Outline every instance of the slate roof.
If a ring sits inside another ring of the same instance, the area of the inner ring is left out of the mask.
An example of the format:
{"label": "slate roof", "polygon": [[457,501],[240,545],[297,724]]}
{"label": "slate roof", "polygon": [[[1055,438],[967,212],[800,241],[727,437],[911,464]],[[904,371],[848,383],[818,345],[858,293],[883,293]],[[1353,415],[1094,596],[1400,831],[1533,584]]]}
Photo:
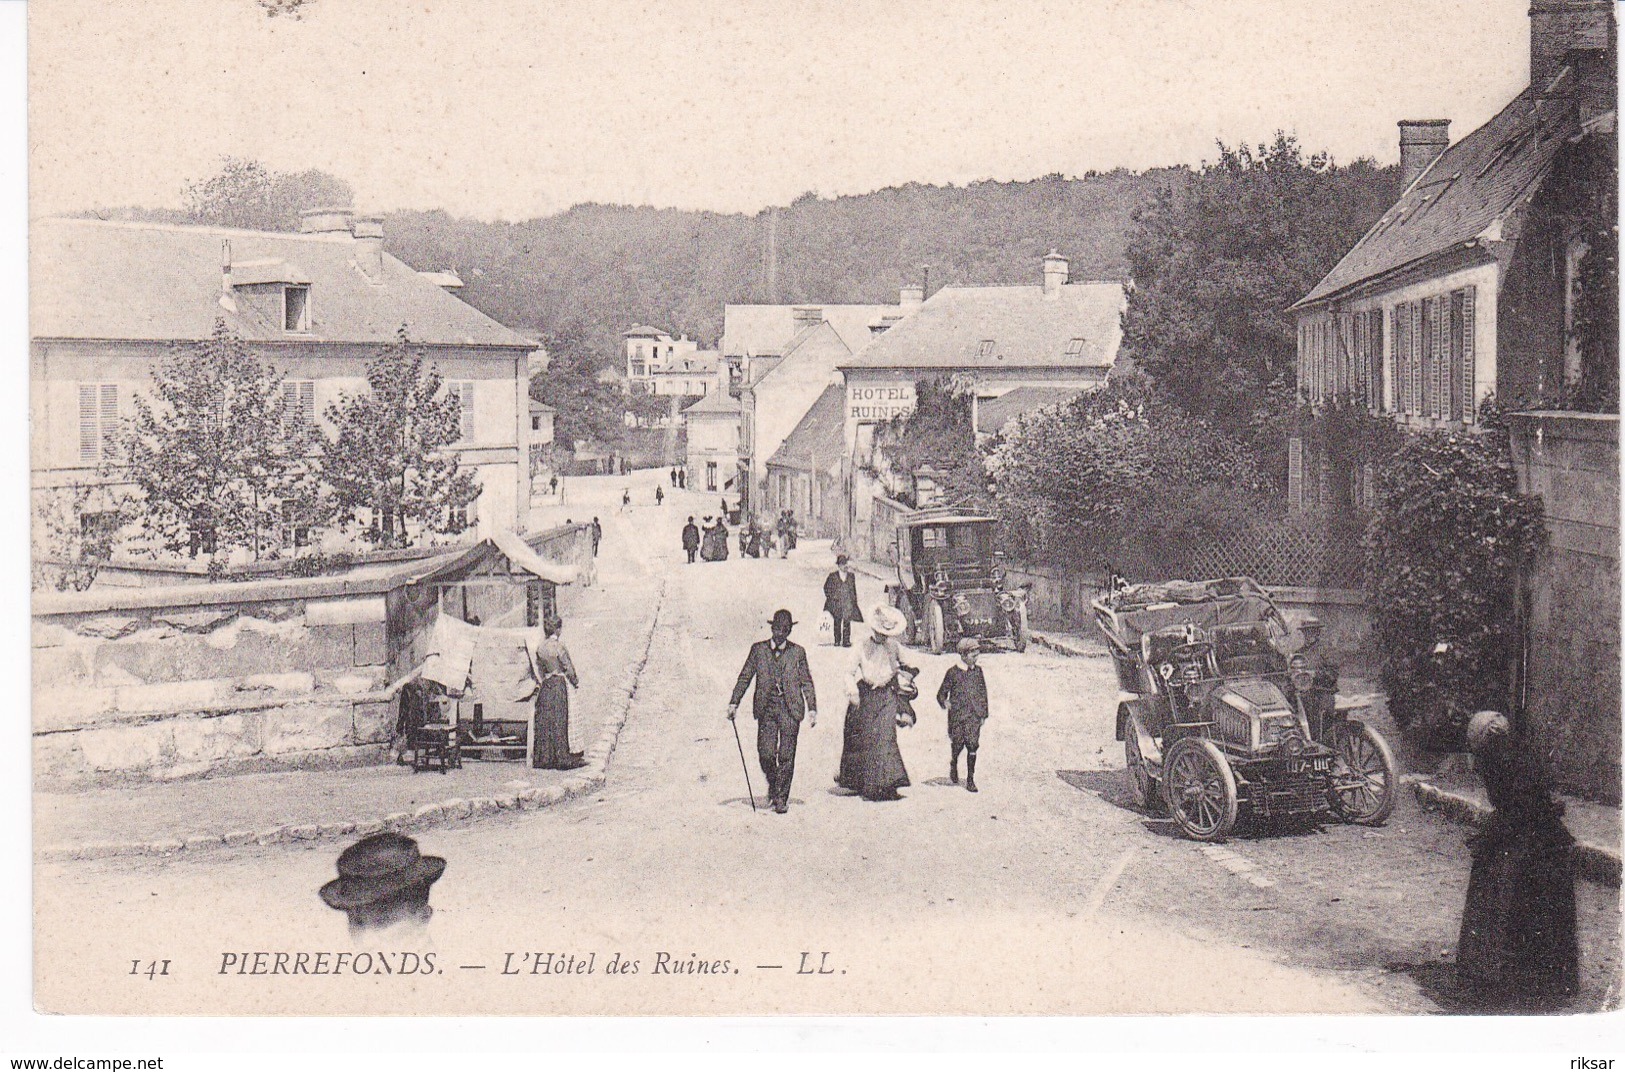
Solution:
{"label": "slate roof", "polygon": [[[31,287],[31,335],[36,338],[168,341],[209,338],[219,317],[247,340],[381,344],[392,340],[403,323],[412,342],[430,345],[536,348],[537,344],[484,315],[386,253],[381,284],[369,281],[356,262],[356,241],[347,234],[274,233],[224,228],[74,219],[36,219],[30,229]],[[310,281],[310,331],[292,334],[254,314],[251,303],[239,299],[235,313],[220,305],[222,244],[229,239],[233,265],[243,264],[243,278],[233,286]]]}
{"label": "slate roof", "polygon": [[793,311],[799,308],[818,308],[851,352],[855,352],[868,343],[872,335],[868,325],[883,315],[899,313],[898,305],[821,305],[817,303],[801,303],[793,305],[769,305],[727,304],[724,309],[724,327],[721,345],[722,353],[731,356],[781,353],[797,330]]}
{"label": "slate roof", "polygon": [[843,452],[844,418],[844,388],[839,384],[829,386],[818,398],[794,429],[768,461],[767,465],[813,470],[837,460]]}
{"label": "slate roof", "polygon": [[1352,287],[1463,246],[1482,237],[1499,237],[1499,225],[1542,179],[1573,128],[1573,103],[1558,98],[1537,102],[1527,89],[1484,125],[1445,150],[1345,256],[1293,309],[1329,298]]}
{"label": "slate roof", "polygon": [[1014,389],[996,398],[977,401],[977,432],[988,434],[997,434],[1007,422],[1017,416],[1040,408],[1061,404],[1083,393],[1079,388],[1026,385]]}
{"label": "slate roof", "polygon": [[639,325],[621,334],[626,338],[640,338],[669,337],[669,333],[657,328],[646,325]]}
{"label": "slate roof", "polygon": [[[917,311],[873,340],[866,348],[840,364],[843,369],[907,368],[974,369],[1023,368],[1109,368],[1114,364],[1121,337],[1120,317],[1125,305],[1125,288],[1117,282],[1088,282],[1060,286],[1057,296],[1046,299],[1041,286],[983,287],[947,287],[932,295]],[[1074,338],[1083,341],[1076,354],[1068,352]],[[993,342],[990,354],[982,354],[984,340]]]}
{"label": "slate roof", "polygon": [[737,417],[741,411],[741,402],[725,391],[712,391],[682,411],[686,415],[695,415],[705,417]]}

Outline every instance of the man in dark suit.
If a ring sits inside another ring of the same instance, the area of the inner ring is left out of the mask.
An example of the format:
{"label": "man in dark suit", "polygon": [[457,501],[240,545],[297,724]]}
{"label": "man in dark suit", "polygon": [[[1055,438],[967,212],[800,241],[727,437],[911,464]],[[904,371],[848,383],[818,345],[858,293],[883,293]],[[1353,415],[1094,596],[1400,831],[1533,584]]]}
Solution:
{"label": "man in dark suit", "polygon": [[832,617],[834,642],[836,646],[850,647],[850,630],[852,621],[864,621],[858,602],[855,575],[849,565],[848,555],[838,554],[836,561],[837,568],[828,575],[824,583],[825,604],[823,609]]}
{"label": "man in dark suit", "polygon": [[804,649],[788,639],[794,623],[789,610],[779,609],[770,620],[771,639],[754,643],[732,691],[726,717],[733,722],[742,698],[754,679],[753,714],[758,723],[758,755],[768,786],[771,807],[780,815],[787,811],[800,724],[805,714],[809,729],[816,726],[817,713],[815,691]]}
{"label": "man in dark suit", "polygon": [[700,532],[693,517],[689,516],[685,525],[682,530],[681,540],[683,548],[686,553],[688,563],[694,563],[696,559],[696,554],[701,545],[701,539]]}

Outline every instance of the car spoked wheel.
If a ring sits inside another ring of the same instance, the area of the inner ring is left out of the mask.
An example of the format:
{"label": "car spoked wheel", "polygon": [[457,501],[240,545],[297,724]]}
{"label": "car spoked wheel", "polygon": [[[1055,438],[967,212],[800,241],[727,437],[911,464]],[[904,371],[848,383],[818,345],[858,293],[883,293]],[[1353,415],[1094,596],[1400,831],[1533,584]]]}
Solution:
{"label": "car spoked wheel", "polygon": [[1362,723],[1350,722],[1339,730],[1333,741],[1337,756],[1327,794],[1331,809],[1344,821],[1365,825],[1380,825],[1388,819],[1394,807],[1397,778],[1396,765],[1388,745],[1379,733]]}
{"label": "car spoked wheel", "polygon": [[1213,742],[1204,738],[1186,737],[1175,743],[1168,752],[1164,766],[1164,796],[1170,815],[1187,835],[1195,840],[1211,842],[1224,840],[1234,828],[1239,813],[1236,782],[1228,760]]}

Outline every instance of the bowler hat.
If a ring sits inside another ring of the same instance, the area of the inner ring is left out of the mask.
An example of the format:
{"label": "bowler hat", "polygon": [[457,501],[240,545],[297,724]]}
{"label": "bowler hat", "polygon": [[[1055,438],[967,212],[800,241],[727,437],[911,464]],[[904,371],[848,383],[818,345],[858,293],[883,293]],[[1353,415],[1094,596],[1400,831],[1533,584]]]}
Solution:
{"label": "bowler hat", "polygon": [[836,560],[837,565],[847,564],[850,560],[848,555],[843,553],[837,555]]}
{"label": "bowler hat", "polygon": [[773,615],[769,623],[772,627],[778,627],[789,628],[797,624],[793,619],[790,612],[786,609],[779,609]]}
{"label": "bowler hat", "polygon": [[432,885],[442,874],[447,863],[443,857],[421,856],[416,840],[397,833],[383,832],[365,837],[345,849],[337,861],[338,878],[325,884],[319,891],[321,899],[333,909],[352,910],[382,901],[413,887]]}

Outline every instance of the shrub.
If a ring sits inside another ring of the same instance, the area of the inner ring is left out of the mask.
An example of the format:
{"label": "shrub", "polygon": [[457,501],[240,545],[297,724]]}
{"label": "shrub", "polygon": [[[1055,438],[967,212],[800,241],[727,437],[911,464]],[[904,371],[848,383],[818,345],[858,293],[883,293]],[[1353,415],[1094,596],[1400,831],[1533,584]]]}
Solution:
{"label": "shrub", "polygon": [[[1428,432],[1405,441],[1378,477],[1378,501],[1365,533],[1368,558],[1366,597],[1372,616],[1373,638],[1382,658],[1381,679],[1399,724],[1416,727],[1428,744],[1443,745],[1444,713],[1451,702],[1469,711],[1484,707],[1508,709],[1515,642],[1518,577],[1529,564],[1542,530],[1539,503],[1518,494],[1507,434],[1492,417],[1479,432]],[[1435,645],[1449,643],[1450,657],[1435,659]]]}

